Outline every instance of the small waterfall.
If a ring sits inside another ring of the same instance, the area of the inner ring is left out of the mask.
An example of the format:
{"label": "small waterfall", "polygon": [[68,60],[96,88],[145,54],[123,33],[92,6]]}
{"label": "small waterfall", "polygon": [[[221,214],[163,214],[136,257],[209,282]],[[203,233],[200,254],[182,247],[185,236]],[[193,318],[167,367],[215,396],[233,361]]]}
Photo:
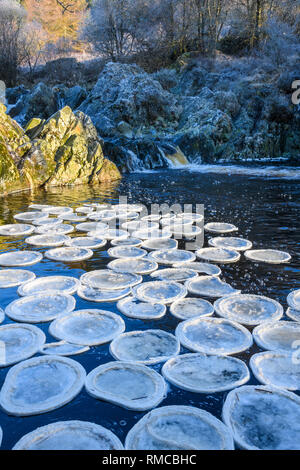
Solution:
{"label": "small waterfall", "polygon": [[157,147],[163,160],[169,169],[170,168],[180,168],[185,167],[189,165],[189,163],[186,157],[180,149],[178,146],[173,153],[166,153],[161,147]]}
{"label": "small waterfall", "polygon": [[144,166],[142,160],[140,160],[136,154],[131,150],[127,149],[126,151],[127,157],[127,165],[126,165],[129,172],[142,171],[144,170]]}

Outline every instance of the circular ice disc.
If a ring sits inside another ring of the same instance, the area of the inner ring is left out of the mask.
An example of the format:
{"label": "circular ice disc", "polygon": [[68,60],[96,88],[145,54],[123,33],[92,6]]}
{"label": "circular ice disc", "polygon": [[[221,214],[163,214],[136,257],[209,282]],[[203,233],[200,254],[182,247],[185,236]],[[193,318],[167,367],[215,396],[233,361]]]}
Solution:
{"label": "circular ice disc", "polygon": [[225,298],[219,299],[214,303],[214,307],[217,314],[221,316],[245,325],[257,325],[264,322],[279,320],[283,314],[283,309],[281,305],[274,300],[264,296],[248,294],[231,295]]}
{"label": "circular ice disc", "polygon": [[84,285],[81,285],[79,288],[77,293],[79,297],[83,298],[85,300],[93,302],[111,302],[116,301],[125,297],[130,294],[130,288],[121,289],[103,290]]}
{"label": "circular ice disc", "polygon": [[175,238],[179,239],[183,238],[184,239],[192,239],[201,234],[202,233],[202,229],[201,228],[197,226],[181,225],[170,225],[172,226],[168,226],[168,227],[172,232]]}
{"label": "circular ice disc", "polygon": [[110,345],[110,354],[116,359],[122,361],[134,362],[146,364],[154,364],[163,362],[174,356],[179,354],[180,350],[180,345],[178,339],[170,333],[160,330],[148,329],[150,330],[138,331],[132,331],[128,333],[124,333],[115,338]]}
{"label": "circular ice disc", "polygon": [[31,212],[27,212],[21,213],[14,215],[14,219],[18,221],[25,222],[30,222],[33,220],[47,218],[47,214],[42,213],[42,212],[33,211]]}
{"label": "circular ice disc", "polygon": [[51,205],[43,204],[38,204],[34,203],[30,205],[29,204],[29,209],[33,209],[35,211],[42,211],[43,209],[47,209],[52,207]]}
{"label": "circular ice disc", "polygon": [[179,215],[178,213],[177,218],[182,219],[189,219],[193,221],[198,223],[203,221],[204,217],[202,214],[195,213],[191,213],[185,212],[180,214]]}
{"label": "circular ice disc", "polygon": [[248,368],[244,362],[233,357],[217,355],[208,355],[200,353],[186,354],[182,355],[169,359],[164,365],[162,369],[163,376],[172,384],[184,390],[197,393],[213,393],[230,390],[244,384],[249,380],[250,376]]}
{"label": "circular ice disc", "polygon": [[140,247],[142,243],[142,240],[136,238],[130,237],[122,239],[123,238],[117,239],[115,239],[111,240],[111,245],[114,246],[129,246]]}
{"label": "circular ice disc", "polygon": [[8,324],[0,327],[0,342],[4,347],[4,355],[0,354],[0,367],[6,367],[29,358],[38,352],[46,340],[45,334],[38,328],[36,326],[24,324]]}
{"label": "circular ice disc", "polygon": [[71,359],[59,356],[44,355],[24,361],[12,367],[8,372],[6,376],[5,381],[0,393],[0,406],[9,414],[20,416],[34,415],[47,412],[60,407],[71,401],[81,390],[84,384],[86,375],[83,367],[77,362]]}
{"label": "circular ice disc", "polygon": [[91,237],[73,237],[75,238],[70,238],[65,244],[70,247],[82,247],[90,249],[98,249],[105,246],[107,244],[107,240],[106,239]]}
{"label": "circular ice disc", "polygon": [[110,270],[102,269],[88,272],[82,275],[80,279],[81,283],[93,288],[98,289],[106,290],[123,289],[134,286],[142,282],[142,277],[138,275],[130,273],[116,273]]}
{"label": "circular ice disc", "polygon": [[225,319],[206,317],[197,317],[180,323],[177,327],[175,332],[181,344],[192,351],[208,354],[229,355],[244,351],[250,347],[253,343],[251,334],[246,328],[235,322]]}
{"label": "circular ice disc", "polygon": [[174,405],[170,406],[160,407],[148,413],[134,425],[127,435],[124,447],[128,450],[230,450],[234,449],[234,443],[229,429],[219,420],[207,411],[195,407]]}
{"label": "circular ice disc", "polygon": [[49,259],[54,261],[69,262],[76,262],[86,260],[93,256],[93,251],[89,249],[85,248],[77,247],[64,247],[62,248],[57,248],[49,250],[45,252],[45,257]]}
{"label": "circular ice disc", "polygon": [[149,256],[155,261],[160,264],[168,265],[172,265],[175,263],[185,263],[194,261],[196,258],[195,254],[188,251],[183,250],[173,249],[174,250],[155,251],[157,250],[152,251]]}
{"label": "circular ice disc", "polygon": [[198,298],[186,297],[186,298],[178,300],[171,304],[170,309],[170,313],[177,318],[182,320],[186,320],[194,317],[198,317],[211,316],[214,312],[214,308],[212,304],[206,300]]}
{"label": "circular ice disc", "polygon": [[177,249],[178,245],[178,241],[174,239],[148,239],[143,241],[142,246],[144,248],[148,250],[159,250],[157,251],[173,250]]}
{"label": "circular ice disc", "polygon": [[157,406],[165,397],[167,393],[167,386],[162,376],[153,370],[141,364],[135,364],[124,362],[116,362],[115,361],[101,365],[88,374],[86,381],[86,389],[89,394],[94,397],[123,407],[132,410],[141,411],[148,410]]}
{"label": "circular ice disc", "polygon": [[0,323],[2,323],[4,321],[5,315],[4,311],[0,308]]}
{"label": "circular ice disc", "polygon": [[33,323],[37,323],[51,321],[59,316],[64,315],[73,311],[75,307],[76,303],[75,299],[71,296],[67,294],[54,291],[47,291],[34,295],[29,295],[18,299],[12,302],[5,308],[5,314],[15,321]]}
{"label": "circular ice disc", "polygon": [[300,322],[300,310],[296,310],[289,307],[286,312],[286,315],[293,320],[297,322]]}
{"label": "circular ice disc", "polygon": [[217,248],[211,247],[213,248],[203,248],[196,251],[197,258],[202,259],[209,262],[224,264],[233,263],[239,261],[241,254],[234,250],[230,250],[223,248]]}
{"label": "circular ice disc", "polygon": [[262,249],[260,250],[249,250],[244,253],[246,258],[252,261],[259,262],[261,262],[273,264],[279,264],[287,262],[291,259],[291,257],[288,253],[281,251],[269,249]]}
{"label": "circular ice disc", "polygon": [[176,263],[172,266],[176,268],[181,267],[183,267],[194,270],[200,274],[205,274],[211,276],[219,276],[221,273],[221,269],[217,266],[212,264],[195,261],[194,262],[184,263],[185,264],[180,263]]}
{"label": "circular ice disc", "polygon": [[22,285],[18,289],[18,294],[21,296],[26,296],[30,295],[43,294],[47,290],[55,291],[58,293],[63,293],[71,295],[75,293],[80,285],[80,282],[76,278],[68,276],[48,276],[35,279]]}
{"label": "circular ice disc", "polygon": [[32,221],[32,224],[35,226],[46,226],[50,229],[48,230],[52,230],[56,225],[61,224],[61,219],[55,218],[46,218],[44,219],[36,219]]}
{"label": "circular ice disc", "polygon": [[287,297],[287,302],[290,308],[296,310],[300,310],[300,288],[289,293]]}
{"label": "circular ice disc", "polygon": [[33,265],[41,261],[43,257],[41,253],[33,251],[14,251],[12,252],[0,254],[0,266],[12,267],[27,266]]}
{"label": "circular ice disc", "polygon": [[52,215],[58,216],[63,215],[69,213],[73,213],[73,209],[69,207],[59,206],[49,206],[42,209],[42,212],[45,213]]}
{"label": "circular ice disc", "polygon": [[238,229],[235,225],[227,223],[219,222],[214,222],[210,223],[207,223],[204,227],[205,230],[212,233],[228,233],[236,231],[238,231]]}
{"label": "circular ice disc", "polygon": [[7,236],[7,237],[11,236],[15,237],[29,235],[34,232],[34,228],[32,225],[22,224],[10,224],[8,225],[4,225],[0,226],[0,236]]}
{"label": "circular ice disc", "polygon": [[17,269],[2,269],[4,270],[0,270],[0,288],[4,288],[15,287],[28,282],[34,280],[36,276],[33,272],[25,270]]}
{"label": "circular ice disc", "polygon": [[280,350],[288,352],[296,352],[299,347],[300,343],[300,324],[295,322],[287,321],[275,321],[273,322],[267,322],[260,325],[254,328],[253,333],[253,337],[255,341],[258,345],[264,349],[269,350],[276,351]]}
{"label": "circular ice disc", "polygon": [[93,231],[97,232],[104,232],[109,228],[108,224],[100,222],[85,222],[77,225],[76,226],[76,230],[82,232],[89,232]]}
{"label": "circular ice disc", "polygon": [[292,354],[281,351],[267,351],[253,355],[250,359],[250,366],[257,380],[263,384],[270,385],[284,389],[295,391],[300,389],[300,362],[298,357],[296,361]]}
{"label": "circular ice disc", "polygon": [[174,281],[153,281],[144,283],[137,287],[136,292],[136,296],[139,300],[147,302],[155,303],[170,304],[177,300],[182,298],[186,296],[187,292],[186,288],[180,284]]}
{"label": "circular ice disc", "polygon": [[210,246],[217,247],[239,251],[243,251],[250,250],[252,247],[252,242],[248,240],[242,238],[234,237],[217,237],[210,239],[208,242]]}
{"label": "circular ice disc", "polygon": [[40,427],[22,437],[14,446],[12,450],[122,450],[123,446],[119,439],[110,431],[100,425],[84,421],[65,421],[52,423],[46,426]]}
{"label": "circular ice disc", "polygon": [[35,246],[57,247],[64,245],[71,238],[65,235],[55,234],[42,234],[40,235],[35,235],[25,239],[25,242],[30,245]]}
{"label": "circular ice disc", "polygon": [[216,298],[226,296],[233,294],[238,294],[241,292],[235,289],[225,282],[220,280],[219,277],[213,276],[201,276],[190,280],[185,283],[187,290],[191,293],[195,295],[203,296],[212,298]]}
{"label": "circular ice disc", "polygon": [[164,281],[173,280],[173,281],[182,282],[193,278],[198,277],[198,275],[196,271],[186,268],[182,267],[180,268],[174,268],[162,269],[152,273],[150,276],[155,279]]}
{"label": "circular ice disc", "polygon": [[77,207],[75,210],[76,213],[87,214],[89,214],[93,212],[93,208],[92,207],[84,206],[79,206],[81,207]]}
{"label": "circular ice disc", "polygon": [[85,346],[69,343],[66,341],[58,341],[60,342],[47,343],[43,345],[40,349],[40,352],[44,354],[49,354],[62,356],[66,356],[77,355],[85,352],[89,350],[89,346]]}
{"label": "circular ice disc", "polygon": [[116,259],[108,263],[107,267],[112,270],[118,273],[133,273],[142,275],[143,274],[149,274],[156,270],[158,267],[157,263],[151,260],[145,259],[143,258],[139,259],[125,258],[120,259]]}
{"label": "circular ice disc", "polygon": [[135,220],[137,221],[131,221],[122,223],[122,227],[126,230],[133,231],[150,231],[155,229],[159,229],[159,223],[155,222],[144,221],[140,220]]}
{"label": "circular ice disc", "polygon": [[129,246],[116,246],[114,247],[113,247],[108,250],[108,254],[110,257],[117,258],[129,258],[138,259],[142,258],[147,255],[147,252],[141,248]]}
{"label": "circular ice disc", "polygon": [[37,227],[36,227],[35,231],[40,234],[55,235],[53,234],[66,235],[70,233],[71,233],[75,230],[73,226],[68,224],[58,223],[60,224],[46,225],[41,225]]}
{"label": "circular ice disc", "polygon": [[91,346],[107,343],[120,334],[125,330],[125,324],[120,316],[109,311],[93,309],[88,309],[76,311],[63,317],[59,318],[51,323],[49,329],[50,334],[56,338],[77,344]]}
{"label": "circular ice disc", "polygon": [[160,214],[152,214],[145,216],[141,217],[142,222],[143,221],[147,221],[158,222],[160,220],[161,216]]}
{"label": "circular ice disc", "polygon": [[162,304],[153,304],[139,301],[139,300],[132,296],[128,296],[118,302],[117,307],[122,313],[128,317],[132,318],[141,319],[157,319],[161,318],[165,315],[166,311],[166,306]]}
{"label": "circular ice disc", "polygon": [[165,230],[153,229],[143,229],[135,231],[132,234],[133,237],[139,238],[143,240],[150,239],[158,239],[162,240],[171,238],[172,236],[172,232],[168,230],[164,229]]}
{"label": "circular ice disc", "polygon": [[73,223],[78,223],[85,222],[87,219],[87,217],[82,215],[82,216],[72,213],[64,213],[59,216],[60,219],[66,221]]}
{"label": "circular ice disc", "polygon": [[99,231],[95,230],[91,231],[88,232],[88,236],[95,237],[104,236],[102,237],[108,240],[123,239],[130,237],[128,232],[124,230],[114,229],[108,229],[106,230]]}
{"label": "circular ice disc", "polygon": [[300,430],[299,426],[300,416],[300,399],[296,394],[273,387],[269,386],[243,386],[228,393],[222,412],[224,422],[229,427],[238,446],[244,449],[253,450],[299,450],[300,442]]}

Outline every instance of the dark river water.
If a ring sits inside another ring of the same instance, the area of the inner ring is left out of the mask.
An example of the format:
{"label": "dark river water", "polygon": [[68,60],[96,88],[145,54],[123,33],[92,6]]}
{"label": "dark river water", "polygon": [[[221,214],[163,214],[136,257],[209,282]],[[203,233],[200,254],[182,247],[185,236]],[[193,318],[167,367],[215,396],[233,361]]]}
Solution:
{"label": "dark river water", "polygon": [[[153,203],[182,204],[205,204],[205,222],[222,220],[239,226],[238,235],[251,240],[255,248],[274,248],[289,252],[293,259],[286,265],[255,264],[242,257],[240,263],[221,266],[224,280],[246,293],[263,294],[280,302],[286,311],[286,297],[290,291],[300,287],[300,183],[300,169],[295,168],[290,172],[283,173],[280,177],[268,178],[264,173],[234,174],[210,173],[195,171],[171,170],[127,175],[120,183],[92,187],[54,188],[47,192],[43,191],[26,192],[8,196],[0,201],[0,224],[13,223],[13,214],[27,210],[28,205],[34,202],[58,205],[69,205],[74,208],[85,202],[106,202],[117,203],[120,195],[127,196],[129,202],[139,202],[149,205]],[[3,430],[2,449],[10,449],[25,434],[40,426],[58,421],[75,419],[94,422],[112,430],[123,442],[128,431],[146,412],[131,411],[90,397],[84,389],[72,402],[56,410],[36,416],[22,417],[9,416],[0,409],[0,424]],[[26,269],[32,270],[38,276],[62,274],[78,277],[86,271],[104,268],[111,259],[107,254],[108,247],[95,251],[92,259],[77,263],[59,263],[44,259],[39,263]],[[170,385],[167,397],[160,405],[192,405],[208,411],[220,419],[223,402],[228,392],[206,395],[186,392]],[[118,312],[115,303],[94,303],[85,301],[76,296],[76,309],[93,308],[106,309],[120,314],[126,322],[126,331],[155,328],[173,332],[179,322],[168,313],[161,320],[149,321],[129,319]],[[113,360],[108,351],[108,344],[92,348],[86,353],[71,357],[83,365],[87,373],[99,365]],[[16,240],[0,237],[0,252],[28,249],[23,239]],[[3,309],[17,297],[17,288],[0,289],[0,304]],[[261,349],[254,345],[249,351],[236,355],[248,363],[250,356]],[[49,322],[38,325],[47,334],[47,342],[57,341],[48,334]],[[0,387],[3,384],[8,368],[0,369]],[[249,384],[258,383],[252,375]],[[153,368],[160,372],[161,363]],[[12,322],[6,317],[4,324]],[[182,353],[189,352],[182,347]]]}

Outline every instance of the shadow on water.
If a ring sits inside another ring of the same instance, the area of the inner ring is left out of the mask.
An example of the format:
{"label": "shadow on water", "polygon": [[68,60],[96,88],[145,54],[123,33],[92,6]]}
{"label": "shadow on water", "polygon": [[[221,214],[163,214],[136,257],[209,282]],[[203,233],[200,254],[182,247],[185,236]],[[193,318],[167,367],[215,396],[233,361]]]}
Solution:
{"label": "shadow on water", "polygon": [[[300,251],[300,189],[298,180],[258,178],[252,175],[235,175],[203,173],[180,170],[167,170],[154,173],[142,173],[125,176],[120,183],[90,187],[84,186],[65,188],[54,188],[48,191],[25,192],[11,195],[1,200],[0,209],[0,223],[14,223],[13,214],[27,210],[28,205],[34,202],[75,207],[85,202],[106,202],[117,203],[119,195],[127,196],[129,202],[140,202],[149,206],[154,203],[181,204],[205,204],[205,222],[221,220],[232,223],[239,227],[238,235],[252,240],[255,248],[275,248],[290,252],[293,261],[286,265],[267,265],[252,263],[243,259],[236,265],[223,265],[222,270],[224,279],[245,293],[263,294],[277,300],[286,308],[286,297],[290,290],[300,287],[299,255]],[[83,390],[76,398],[62,408],[41,415],[25,417],[17,417],[9,416],[0,410],[0,423],[3,429],[3,449],[10,449],[25,434],[40,426],[63,420],[77,419],[98,423],[112,430],[123,442],[128,431],[145,413],[130,411],[111,404],[94,399]],[[67,274],[78,278],[85,271],[104,268],[110,259],[106,248],[95,251],[92,259],[79,263],[58,263],[44,259],[39,263],[29,268],[39,276],[58,274]],[[189,393],[170,385],[168,395],[161,405],[181,404],[198,406],[220,418],[222,406],[227,392],[207,395]],[[127,331],[151,328],[160,328],[167,331],[173,332],[179,322],[167,312],[164,318],[154,321],[133,320],[121,315],[125,321]],[[86,353],[73,357],[83,365],[88,373],[100,364],[111,361],[108,344],[92,348]],[[97,304],[85,301],[76,296],[76,309],[91,308],[105,309],[118,313],[115,303],[105,303]],[[23,239],[16,240],[1,238],[0,251],[28,248]],[[0,290],[0,304],[3,309],[17,297],[16,288]],[[261,351],[255,344],[251,349],[236,356],[247,362],[253,353]],[[49,323],[39,325],[46,334],[48,342],[54,341],[48,332]],[[8,369],[0,369],[0,386],[2,386]],[[258,384],[252,375],[249,384]],[[155,370],[160,371],[161,364],[154,366]],[[6,318],[5,323],[12,322]],[[187,352],[183,347],[182,352]]]}

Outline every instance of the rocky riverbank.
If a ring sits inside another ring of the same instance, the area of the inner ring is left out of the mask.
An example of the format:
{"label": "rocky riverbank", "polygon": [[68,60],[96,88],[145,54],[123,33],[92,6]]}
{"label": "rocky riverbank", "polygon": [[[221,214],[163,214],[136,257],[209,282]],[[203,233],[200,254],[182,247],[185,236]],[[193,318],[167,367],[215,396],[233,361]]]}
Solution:
{"label": "rocky riverbank", "polygon": [[39,118],[31,119],[24,130],[19,124],[6,114],[6,107],[0,103],[0,195],[37,187],[43,187],[73,185],[88,183],[93,184],[115,180],[121,177],[116,165],[104,157],[101,142],[90,118],[80,111],[73,113],[70,107],[64,107],[47,120]]}
{"label": "rocky riverbank", "polygon": [[165,69],[150,75],[135,64],[108,63],[102,70],[94,87],[89,91],[79,86],[68,88],[62,84],[52,87],[40,83],[32,90],[27,90],[23,87],[8,90],[7,95],[9,114],[24,127],[33,116],[46,120],[57,110],[66,105],[90,117],[102,141],[104,153],[123,171],[132,171],[143,168],[150,169],[159,168],[191,162],[204,163],[258,161],[270,161],[274,159],[299,160],[300,150],[300,113],[298,107],[292,103],[292,84],[300,75],[300,69],[277,70],[263,63],[238,60],[224,60],[217,65],[187,56],[182,57],[172,69]]}

